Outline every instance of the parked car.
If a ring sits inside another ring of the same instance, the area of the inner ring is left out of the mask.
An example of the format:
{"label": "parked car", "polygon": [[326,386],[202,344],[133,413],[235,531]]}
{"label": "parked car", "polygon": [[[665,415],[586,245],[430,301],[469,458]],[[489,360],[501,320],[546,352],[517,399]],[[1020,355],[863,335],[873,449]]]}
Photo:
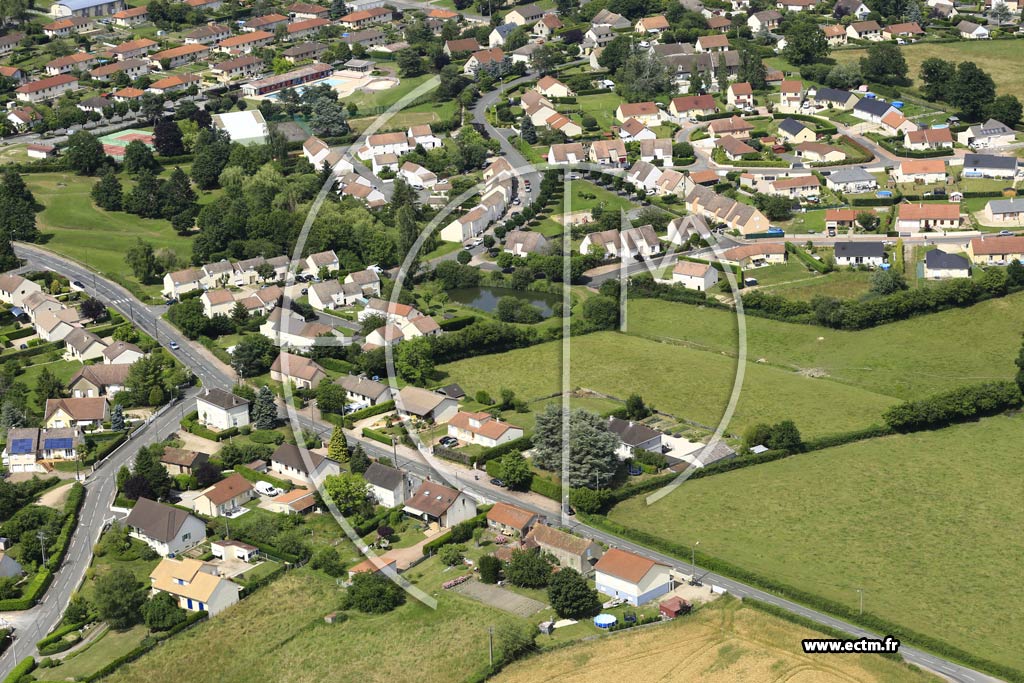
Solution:
{"label": "parked car", "polygon": [[78,292],[84,291],[84,284],[78,280],[74,280],[70,282],[70,287],[72,291],[80,291]]}
{"label": "parked car", "polygon": [[1015,234],[1011,231],[1007,230],[1003,230],[998,233],[1000,237],[1001,236],[1012,236]]}
{"label": "parked car", "polygon": [[440,445],[451,448],[457,446],[458,442],[454,437],[448,436],[443,436],[439,441]]}
{"label": "parked car", "polygon": [[497,478],[492,478],[490,481],[491,484],[497,486],[501,487],[505,487],[505,484],[501,479]]}
{"label": "parked car", "polygon": [[169,348],[172,350],[177,350],[180,348],[179,347],[178,343],[174,341],[170,341],[169,344]]}

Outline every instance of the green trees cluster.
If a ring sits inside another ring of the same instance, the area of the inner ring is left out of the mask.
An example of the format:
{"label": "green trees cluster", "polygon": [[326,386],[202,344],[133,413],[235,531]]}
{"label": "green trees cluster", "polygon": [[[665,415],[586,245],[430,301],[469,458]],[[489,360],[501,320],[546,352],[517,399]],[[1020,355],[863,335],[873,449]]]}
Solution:
{"label": "green trees cluster", "polygon": [[1024,402],[1019,385],[1013,381],[997,381],[962,387],[917,401],[910,401],[890,407],[883,415],[883,419],[888,426],[899,433],[939,428],[955,423],[998,414],[1007,410],[1019,408]]}
{"label": "green trees cluster", "polygon": [[[570,461],[564,465],[568,475],[568,485],[574,488],[583,487],[593,489],[609,487],[621,464],[616,453],[619,443],[618,438],[608,430],[607,424],[600,416],[581,409],[573,411],[569,416]],[[534,452],[533,462],[536,466],[547,471],[563,471],[563,443],[562,431],[563,415],[559,406],[550,403],[543,412],[537,414],[535,433],[533,438]]]}
{"label": "green trees cluster", "polygon": [[800,433],[794,422],[790,420],[786,420],[773,424],[759,423],[748,428],[744,434],[743,439],[744,448],[748,450],[761,444],[771,450],[781,450],[793,453],[799,452],[803,447],[803,441]]}
{"label": "green trees cluster", "polygon": [[929,101],[945,101],[956,107],[963,118],[969,121],[977,121],[987,117],[994,118],[1012,127],[1021,122],[1022,108],[1020,101],[1014,95],[997,95],[995,83],[991,76],[973,62],[967,61],[958,63],[940,58],[928,58],[922,63],[919,75],[922,93]]}
{"label": "green trees cluster", "polygon": [[405,603],[405,593],[402,588],[379,573],[369,573],[363,572],[355,575],[346,593],[344,603],[345,609],[355,609],[364,613],[377,614],[383,614],[389,612]]}

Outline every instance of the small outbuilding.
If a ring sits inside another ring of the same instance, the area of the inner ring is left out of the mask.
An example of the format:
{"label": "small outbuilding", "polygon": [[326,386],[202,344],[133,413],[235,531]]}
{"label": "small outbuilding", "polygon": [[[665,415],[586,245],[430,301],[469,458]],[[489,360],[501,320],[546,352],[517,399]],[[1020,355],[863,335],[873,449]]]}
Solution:
{"label": "small outbuilding", "polygon": [[673,619],[681,615],[688,614],[692,608],[691,603],[676,596],[674,596],[659,603],[659,614],[666,619]]}

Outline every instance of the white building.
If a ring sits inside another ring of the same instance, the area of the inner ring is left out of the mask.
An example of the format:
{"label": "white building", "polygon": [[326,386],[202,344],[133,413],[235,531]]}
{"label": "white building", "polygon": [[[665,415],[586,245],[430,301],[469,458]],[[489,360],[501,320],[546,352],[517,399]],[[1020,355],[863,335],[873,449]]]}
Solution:
{"label": "white building", "polygon": [[188,558],[181,560],[165,557],[150,575],[152,593],[165,592],[176,598],[180,608],[195,612],[207,612],[212,616],[237,603],[242,589],[239,585],[218,575],[218,570],[215,565]]}
{"label": "white building", "polygon": [[197,409],[200,424],[218,430],[222,430],[249,425],[249,401],[219,388],[206,389],[205,393],[197,397]]}
{"label": "white building", "polygon": [[161,556],[176,555],[203,542],[206,537],[206,525],[202,520],[176,507],[160,503],[143,497],[138,499],[125,521],[130,536],[144,542]]}
{"label": "white building", "polygon": [[705,264],[687,261],[678,261],[673,269],[672,282],[681,284],[688,289],[706,292],[719,281],[718,271],[709,264]]}
{"label": "white building", "polygon": [[597,590],[602,594],[623,600],[634,606],[642,605],[667,593],[673,589],[674,585],[669,566],[617,548],[610,548],[595,565],[595,581]]}

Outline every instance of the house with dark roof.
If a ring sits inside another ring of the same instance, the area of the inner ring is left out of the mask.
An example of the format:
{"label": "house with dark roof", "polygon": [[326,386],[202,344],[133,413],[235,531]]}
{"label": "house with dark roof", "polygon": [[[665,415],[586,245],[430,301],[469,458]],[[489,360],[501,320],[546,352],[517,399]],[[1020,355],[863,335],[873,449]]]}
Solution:
{"label": "house with dark roof", "polygon": [[963,163],[963,178],[1014,178],[1018,171],[1018,159],[1014,156],[1005,156],[989,154],[979,154],[969,153],[964,156]]}
{"label": "house with dark roof", "polygon": [[373,462],[363,475],[370,487],[371,494],[378,504],[391,508],[403,504],[411,494],[411,483],[402,470],[386,466],[378,462]]}
{"label": "house with dark roof", "polygon": [[8,431],[7,438],[2,454],[2,461],[9,473],[50,473],[53,469],[44,461],[53,460],[72,460],[78,457],[78,451],[84,440],[80,429],[72,427],[39,429],[34,428],[15,428]]}
{"label": "house with dark roof", "polygon": [[778,135],[780,139],[791,144],[796,144],[804,142],[813,142],[817,137],[814,129],[802,122],[791,118],[786,118],[779,124],[778,131]]}
{"label": "house with dark roof", "polygon": [[199,466],[209,461],[209,455],[201,452],[167,446],[164,450],[159,462],[171,476],[186,475],[193,475]]}
{"label": "house with dark roof", "polygon": [[814,95],[809,98],[817,107],[828,108],[836,108],[846,110],[852,109],[858,101],[857,97],[848,91],[823,87],[815,90]]}
{"label": "house with dark roof", "polygon": [[618,437],[620,444],[617,452],[620,459],[632,458],[636,449],[660,453],[662,446],[661,441],[662,433],[642,423],[610,416],[608,420],[608,429]]}
{"label": "house with dark roof", "polygon": [[957,134],[957,142],[973,149],[1001,146],[1015,142],[1015,133],[1012,128],[994,119],[990,119],[983,124],[971,126]]}
{"label": "house with dark roof", "polygon": [[304,481],[310,478],[318,480],[331,475],[337,475],[341,472],[339,463],[309,449],[301,450],[295,444],[283,443],[272,454],[269,465],[272,472],[292,478]]}
{"label": "house with dark roof", "polygon": [[161,556],[176,555],[203,542],[206,537],[206,525],[202,520],[178,508],[140,497],[125,520],[130,536],[144,542]]}
{"label": "house with dark roof", "polygon": [[212,388],[197,397],[197,411],[200,424],[218,430],[223,430],[235,427],[241,427],[249,424],[249,401],[234,394],[218,388]]}
{"label": "house with dark roof", "polygon": [[872,242],[852,241],[850,242],[836,242],[834,250],[835,261],[837,266],[879,266],[883,264],[886,256],[884,244],[880,242]]}
{"label": "house with dark roof", "polygon": [[826,186],[830,189],[841,192],[850,193],[857,193],[870,191],[877,188],[877,178],[862,168],[857,167],[836,170],[826,177]]}
{"label": "house with dark roof", "polygon": [[426,481],[421,484],[410,498],[406,500],[403,508],[406,513],[421,520],[437,524],[443,528],[450,528],[477,515],[476,501],[464,492],[456,490],[433,481]]}
{"label": "house with dark roof", "polygon": [[346,375],[334,381],[345,389],[347,400],[355,404],[359,407],[368,407],[389,400],[393,397],[393,392],[389,385],[368,378],[363,375]]}
{"label": "house with dark roof", "polygon": [[924,278],[937,280],[970,277],[971,271],[971,265],[970,260],[959,254],[948,253],[940,249],[932,249],[925,254]]}
{"label": "house with dark roof", "polygon": [[852,113],[854,117],[873,123],[880,123],[885,116],[893,109],[892,105],[886,102],[873,98],[863,97],[854,105]]}

